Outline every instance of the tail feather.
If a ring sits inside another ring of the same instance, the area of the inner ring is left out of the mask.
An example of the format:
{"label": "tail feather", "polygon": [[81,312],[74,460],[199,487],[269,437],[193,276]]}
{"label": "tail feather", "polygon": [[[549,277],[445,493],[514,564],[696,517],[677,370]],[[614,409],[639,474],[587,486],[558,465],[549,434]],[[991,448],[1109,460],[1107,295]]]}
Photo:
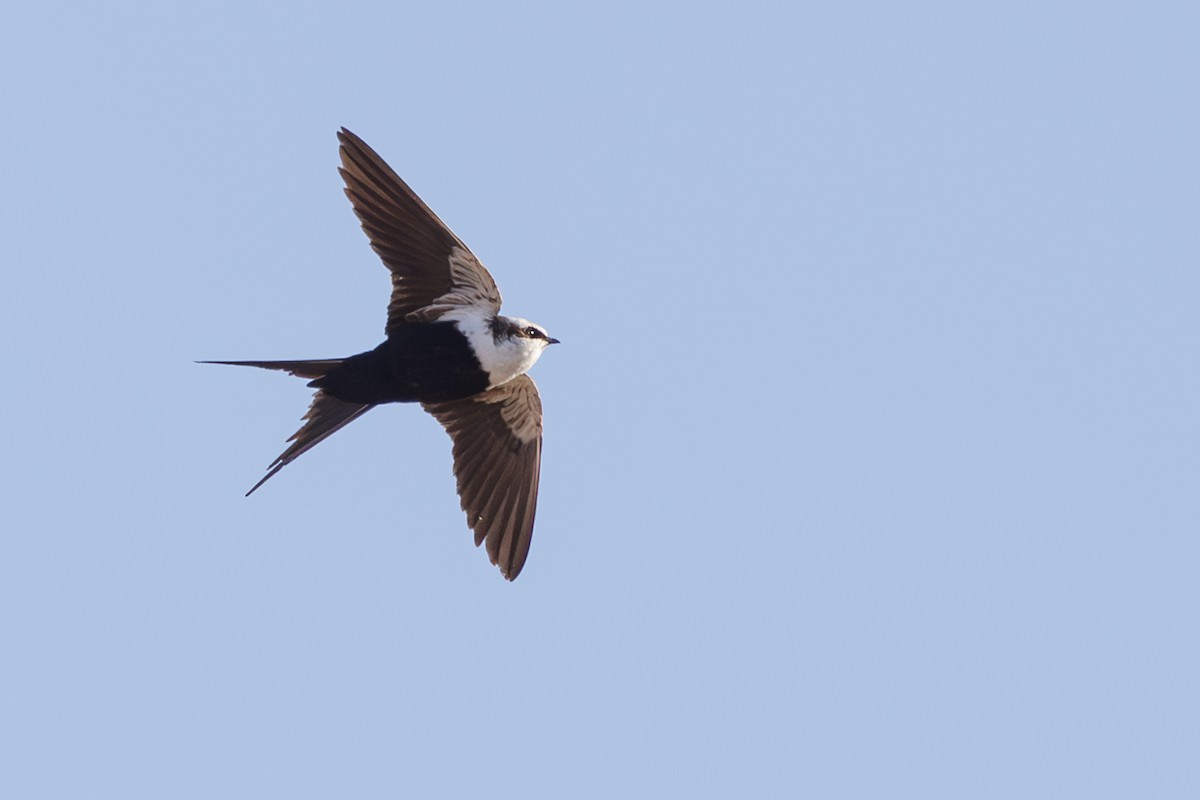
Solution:
{"label": "tail feather", "polygon": [[287,440],[292,443],[268,468],[268,473],[245,494],[250,495],[285,466],[322,441],[372,408],[373,405],[348,402],[340,400],[322,391],[317,391],[314,396],[311,406],[303,418],[304,423],[300,429]]}
{"label": "tail feather", "polygon": [[256,367],[266,369],[286,371],[293,376],[314,379],[322,377],[331,369],[343,363],[344,359],[324,359],[321,360],[265,361],[201,361],[197,363]]}
{"label": "tail feather", "polygon": [[[307,412],[303,417],[304,425],[287,440],[292,443],[268,468],[268,473],[245,494],[249,496],[284,467],[322,441],[375,406],[374,405],[343,401],[323,391],[317,391]],[[198,363],[245,366],[284,371],[301,378],[318,379],[324,377],[329,371],[343,363],[345,359],[326,359],[322,360],[276,361],[203,361]]]}

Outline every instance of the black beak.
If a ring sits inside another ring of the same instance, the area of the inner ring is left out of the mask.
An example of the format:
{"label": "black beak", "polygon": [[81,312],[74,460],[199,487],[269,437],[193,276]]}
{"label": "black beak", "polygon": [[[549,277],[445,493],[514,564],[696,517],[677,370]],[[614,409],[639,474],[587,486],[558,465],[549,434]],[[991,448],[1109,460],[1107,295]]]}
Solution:
{"label": "black beak", "polygon": [[555,338],[548,338],[547,340],[547,344],[557,344],[561,341]]}

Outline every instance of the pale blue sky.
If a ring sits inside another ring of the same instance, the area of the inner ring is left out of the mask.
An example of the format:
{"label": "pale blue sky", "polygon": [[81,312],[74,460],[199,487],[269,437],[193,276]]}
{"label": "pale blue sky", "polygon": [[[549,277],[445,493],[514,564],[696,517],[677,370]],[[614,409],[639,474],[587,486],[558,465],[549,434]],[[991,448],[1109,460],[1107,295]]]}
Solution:
{"label": "pale blue sky", "polygon": [[[1200,648],[1198,644],[1200,187],[1199,12],[1192,3],[206,4],[115,3],[12,7],[0,32],[2,309],[5,521],[0,551],[0,795],[7,798],[522,797],[1107,798],[1200,796]],[[340,192],[334,131],[344,124],[376,147],[491,268],[511,313],[538,321],[563,341],[534,368],[547,411],[542,493],[533,552],[519,581],[509,585],[473,546],[454,493],[448,437],[414,406],[378,409],[291,465],[250,499],[242,497],[295,429],[310,392],[287,376],[192,364],[195,358],[328,358],[371,348],[381,340],[389,282]]]}

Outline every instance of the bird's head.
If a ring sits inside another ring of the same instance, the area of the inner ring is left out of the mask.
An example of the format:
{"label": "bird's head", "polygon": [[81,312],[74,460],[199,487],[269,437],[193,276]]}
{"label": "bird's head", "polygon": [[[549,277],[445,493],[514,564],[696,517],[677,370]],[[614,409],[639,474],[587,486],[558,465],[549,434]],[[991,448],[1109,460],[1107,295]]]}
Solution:
{"label": "bird's head", "polygon": [[560,341],[549,336],[544,328],[525,319],[497,316],[490,321],[491,334],[491,347],[481,348],[477,343],[475,352],[481,359],[481,364],[491,377],[493,385],[497,385],[527,371],[538,359],[547,347]]}
{"label": "bird's head", "polygon": [[526,346],[536,348],[539,354],[549,345],[559,343],[558,339],[550,337],[544,328],[527,320],[520,318],[506,318],[505,335],[514,340],[524,340],[530,343]]}

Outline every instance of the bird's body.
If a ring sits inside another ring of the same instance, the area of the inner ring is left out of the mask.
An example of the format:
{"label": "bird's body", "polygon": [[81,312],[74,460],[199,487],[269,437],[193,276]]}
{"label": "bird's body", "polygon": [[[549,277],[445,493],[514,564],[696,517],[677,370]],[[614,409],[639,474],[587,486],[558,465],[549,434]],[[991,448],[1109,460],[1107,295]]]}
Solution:
{"label": "bird's body", "polygon": [[393,286],[385,341],[371,350],[344,358],[291,361],[205,361],[278,370],[311,380],[308,385],[318,390],[301,428],[250,494],[300,455],[376,405],[417,402],[438,419],[451,435],[460,497],[478,544],[486,541],[490,558],[511,581],[523,566],[531,539],[539,479],[542,435],[541,405],[535,384],[525,374],[549,344],[557,343],[541,327],[522,319],[499,316],[500,295],[486,269],[390,168],[362,141],[344,129],[339,134],[346,191],[375,249],[392,272]]}

